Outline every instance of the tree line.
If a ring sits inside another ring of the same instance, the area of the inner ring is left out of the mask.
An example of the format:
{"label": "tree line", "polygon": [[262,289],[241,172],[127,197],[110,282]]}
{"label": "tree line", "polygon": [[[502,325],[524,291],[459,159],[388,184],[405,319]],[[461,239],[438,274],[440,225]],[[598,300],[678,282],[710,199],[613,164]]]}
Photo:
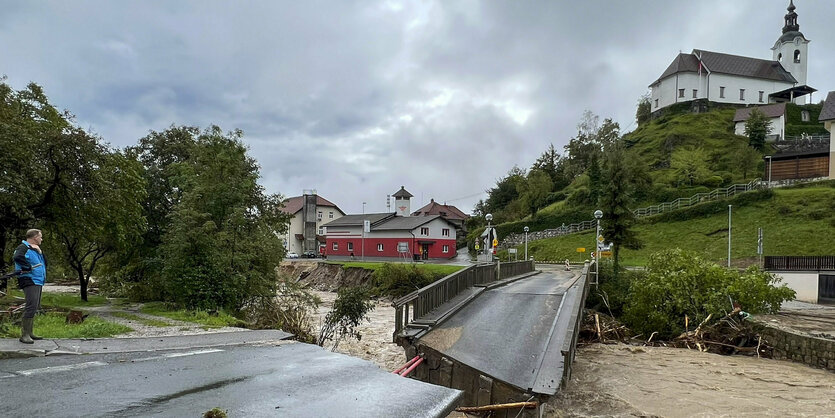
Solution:
{"label": "tree line", "polygon": [[218,125],[205,128],[173,125],[162,131],[153,131],[125,150],[112,147],[102,138],[77,126],[71,113],[54,108],[41,87],[33,83],[17,91],[0,78],[0,200],[0,250],[3,269],[11,269],[11,253],[27,228],[43,229],[45,251],[50,257],[50,276],[65,275],[77,278],[84,301],[92,278],[101,288],[143,300],[167,300],[187,309],[240,309],[258,298],[275,296],[275,268],[284,255],[282,238],[289,217],[280,210],[282,196],[268,193],[258,183],[260,167],[248,154],[241,130],[224,132]]}

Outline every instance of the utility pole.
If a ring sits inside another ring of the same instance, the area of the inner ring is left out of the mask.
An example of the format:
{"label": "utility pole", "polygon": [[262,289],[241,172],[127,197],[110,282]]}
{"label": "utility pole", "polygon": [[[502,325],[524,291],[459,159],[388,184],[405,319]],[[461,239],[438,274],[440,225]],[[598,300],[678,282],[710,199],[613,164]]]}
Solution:
{"label": "utility pole", "polygon": [[727,263],[729,269],[731,266],[731,249],[732,227],[732,205],[728,205],[728,226],[729,224],[728,231],[728,254]]}

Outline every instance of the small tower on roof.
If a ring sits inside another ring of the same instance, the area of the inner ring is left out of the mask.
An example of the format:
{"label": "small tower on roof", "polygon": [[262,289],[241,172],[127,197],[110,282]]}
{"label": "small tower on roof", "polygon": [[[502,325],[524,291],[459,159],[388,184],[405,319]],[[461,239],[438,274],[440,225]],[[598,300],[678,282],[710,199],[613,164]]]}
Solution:
{"label": "small tower on roof", "polygon": [[773,52],[773,59],[780,62],[785,69],[797,80],[799,86],[807,85],[807,57],[809,40],[801,33],[795,6],[792,0],[790,0],[790,4],[787,8],[788,13],[784,17],[784,26],[782,30],[782,34],[771,48]]}
{"label": "small tower on roof", "polygon": [[392,195],[395,199],[395,207],[397,216],[410,216],[410,199],[414,195],[405,190],[404,186],[401,186],[401,189]]}

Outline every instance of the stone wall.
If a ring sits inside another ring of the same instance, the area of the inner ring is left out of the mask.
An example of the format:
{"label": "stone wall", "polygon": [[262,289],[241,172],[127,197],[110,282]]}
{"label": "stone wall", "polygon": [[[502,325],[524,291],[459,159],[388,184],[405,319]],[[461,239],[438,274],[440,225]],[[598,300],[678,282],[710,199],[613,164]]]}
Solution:
{"label": "stone wall", "polygon": [[761,323],[762,327],[760,334],[763,340],[773,347],[773,354],[775,359],[790,360],[806,364],[811,366],[835,371],[835,340],[800,333],[785,329],[777,328]]}

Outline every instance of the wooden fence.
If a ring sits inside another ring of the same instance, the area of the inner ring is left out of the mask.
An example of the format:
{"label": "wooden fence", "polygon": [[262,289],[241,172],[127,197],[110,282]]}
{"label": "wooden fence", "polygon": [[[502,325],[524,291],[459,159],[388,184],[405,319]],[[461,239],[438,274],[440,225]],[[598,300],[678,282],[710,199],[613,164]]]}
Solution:
{"label": "wooden fence", "polygon": [[765,270],[774,271],[835,271],[835,256],[766,256],[764,259],[764,266]]}

